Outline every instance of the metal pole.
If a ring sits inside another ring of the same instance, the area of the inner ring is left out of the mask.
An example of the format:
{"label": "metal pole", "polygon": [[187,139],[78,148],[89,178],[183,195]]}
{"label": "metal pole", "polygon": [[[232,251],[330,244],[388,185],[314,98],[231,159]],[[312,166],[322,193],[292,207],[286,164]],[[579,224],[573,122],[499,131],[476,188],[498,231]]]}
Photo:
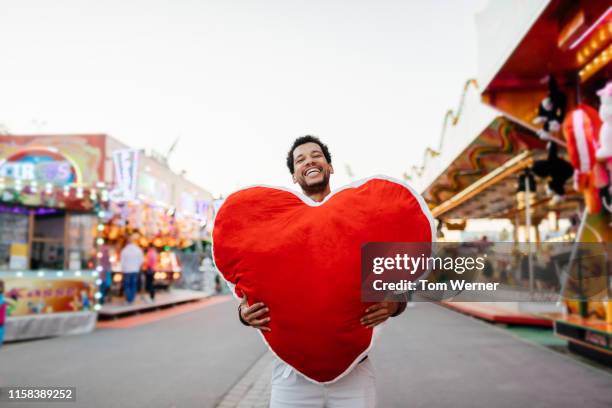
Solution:
{"label": "metal pole", "polygon": [[528,245],[528,259],[529,281],[529,288],[530,298],[533,299],[534,295],[534,277],[533,262],[531,246],[531,224],[530,199],[530,175],[527,175],[525,185],[525,207],[526,215],[525,213],[526,223],[526,241]]}
{"label": "metal pole", "polygon": [[561,305],[566,286],[570,276],[571,268],[575,259],[579,243],[578,241],[581,237],[584,229],[586,225],[587,213],[587,209],[585,205],[581,219],[579,227],[576,233],[574,245],[573,245],[568,264],[565,271],[565,275],[562,282],[561,287],[560,293],[557,305]]}
{"label": "metal pole", "polygon": [[[520,250],[521,246],[519,238],[520,220],[520,212],[517,207],[517,211],[515,213],[514,226],[513,237],[514,239],[513,250],[517,250],[517,253],[521,254]],[[514,280],[520,284],[522,283],[522,275],[520,264],[521,258],[519,258],[519,267],[515,269],[514,274]]]}

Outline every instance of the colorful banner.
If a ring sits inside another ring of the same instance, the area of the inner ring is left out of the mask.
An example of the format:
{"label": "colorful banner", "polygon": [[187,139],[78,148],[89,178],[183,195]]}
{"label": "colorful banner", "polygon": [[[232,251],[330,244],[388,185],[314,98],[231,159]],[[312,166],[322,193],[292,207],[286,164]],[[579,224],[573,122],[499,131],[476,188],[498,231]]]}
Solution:
{"label": "colorful banner", "polygon": [[[13,273],[0,273],[0,277],[5,283],[5,299],[7,306],[7,316],[18,316],[92,310],[95,303],[95,294],[97,290],[95,279],[89,271],[85,276],[72,276],[65,278],[40,277],[35,272],[25,273],[23,277],[18,277]],[[57,271],[48,273],[56,275]]]}
{"label": "colorful banner", "polygon": [[117,201],[128,201],[136,198],[138,174],[138,170],[139,150],[133,149],[126,149],[124,150],[118,150],[113,152],[113,158],[115,173],[116,188],[113,192],[113,199]]}

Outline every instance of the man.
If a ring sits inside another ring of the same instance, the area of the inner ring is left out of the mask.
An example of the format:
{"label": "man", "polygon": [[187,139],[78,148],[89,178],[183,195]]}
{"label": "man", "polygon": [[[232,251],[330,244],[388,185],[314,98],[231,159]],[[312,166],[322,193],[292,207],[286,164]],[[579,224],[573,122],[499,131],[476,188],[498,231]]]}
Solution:
{"label": "man", "polygon": [[[367,408],[374,407],[376,398],[374,376],[370,360],[366,356],[349,374],[332,384],[324,385],[311,382],[282,361],[278,360],[273,371],[272,379],[271,408],[297,407],[319,408],[328,407]],[[328,147],[317,138],[312,136],[304,136],[295,140],[287,156],[287,164],[294,183],[298,184],[306,196],[317,202],[323,201],[331,192],[329,182],[330,176],[334,172]],[[383,302],[373,305],[365,310],[361,323],[367,327],[373,327],[383,322],[392,316],[396,316],[403,312],[406,306],[405,297],[401,297],[401,302]],[[270,331],[267,325],[270,321],[268,314],[269,309],[262,302],[248,305],[248,299],[244,298],[239,307],[239,317],[244,324],[263,331]]]}
{"label": "man", "polygon": [[101,270],[100,278],[102,282],[100,286],[101,297],[100,300],[100,304],[104,304],[106,302],[110,299],[109,293],[112,285],[112,267],[110,257],[111,256],[110,252],[111,250],[109,245],[106,243],[101,246],[100,251],[101,256],[99,262],[99,266]]}
{"label": "man", "polygon": [[128,244],[122,250],[120,255],[121,271],[123,274],[124,290],[127,303],[131,305],[135,298],[138,285],[138,278],[144,259],[144,255],[142,250],[136,243],[138,238],[138,234],[131,234],[128,240]]}

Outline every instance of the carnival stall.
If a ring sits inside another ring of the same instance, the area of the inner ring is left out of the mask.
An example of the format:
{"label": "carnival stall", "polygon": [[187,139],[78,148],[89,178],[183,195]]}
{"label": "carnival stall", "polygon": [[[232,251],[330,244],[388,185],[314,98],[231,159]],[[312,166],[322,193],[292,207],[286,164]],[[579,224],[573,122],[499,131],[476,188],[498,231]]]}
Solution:
{"label": "carnival stall", "polygon": [[209,238],[210,234],[205,227],[212,195],[205,190],[187,180],[182,176],[171,171],[165,158],[155,154],[144,154],[134,151],[121,150],[114,155],[115,172],[118,186],[111,198],[111,202],[103,224],[102,235],[109,249],[113,275],[112,280],[113,294],[121,294],[123,276],[120,272],[119,254],[129,235],[136,233],[140,236],[138,243],[143,250],[151,249],[157,253],[156,264],[153,268],[155,286],[168,289],[175,284],[180,284],[183,277],[184,268],[181,255],[185,249],[193,246],[194,242]]}
{"label": "carnival stall", "polygon": [[120,292],[122,277],[119,264],[119,253],[127,238],[132,234],[137,233],[140,237],[138,241],[139,246],[145,251],[149,248],[153,248],[158,255],[154,269],[154,282],[156,286],[167,288],[172,284],[180,281],[182,269],[177,252],[192,245],[193,240],[197,239],[200,231],[199,222],[196,218],[188,218],[177,214],[174,209],[141,200],[122,203],[112,203],[108,212],[109,216],[105,220],[102,235],[111,249],[111,260],[114,272],[113,279],[115,291]]}
{"label": "carnival stall", "polygon": [[98,290],[97,249],[100,244],[101,219],[105,214],[109,198],[108,188],[101,176],[103,160],[103,139],[99,134],[66,139],[62,137],[0,136],[0,279],[4,280],[7,304],[6,341],[63,334],[74,334],[94,330],[100,294]]}
{"label": "carnival stall", "polygon": [[[556,319],[555,332],[568,341],[571,350],[595,357],[601,361],[612,361],[612,305],[610,289],[611,194],[612,126],[612,9],[608,2],[559,0],[549,1],[538,0],[520,6],[493,2],[477,16],[481,62],[480,80],[483,101],[514,122],[531,129],[546,145],[546,155],[528,166],[523,174],[524,207],[534,205],[542,211],[531,219],[531,227],[537,227],[542,220],[555,222],[562,219],[569,221],[569,227],[559,235],[533,239],[550,243],[570,243],[571,250],[567,251],[568,265],[560,274],[560,299],[565,305],[567,314]],[[598,262],[592,264],[590,270],[584,269],[582,252],[587,247],[599,252]],[[490,23],[501,16],[507,21],[496,26]],[[546,195],[529,195],[544,186]]]}
{"label": "carnival stall", "polygon": [[[612,101],[611,69],[612,9],[606,2],[582,2],[536,0],[517,4],[491,2],[477,17],[480,54],[480,78],[467,81],[457,109],[448,112],[444,119],[439,145],[425,150],[423,163],[407,175],[422,192],[438,222],[439,240],[467,240],[466,225],[480,222],[484,225],[504,225],[505,241],[511,236],[511,244],[493,244],[490,249],[498,249],[491,273],[495,279],[513,287],[513,295],[526,289],[528,302],[507,302],[503,305],[452,305],[462,311],[493,321],[518,324],[554,325],[558,335],[568,339],[571,349],[586,354],[596,354],[599,361],[608,361],[611,354],[612,316],[610,297],[610,178],[611,137],[607,133]],[[534,296],[543,293],[554,302],[537,303]],[[476,88],[483,103],[474,99]],[[487,242],[484,234],[479,240]]]}
{"label": "carnival stall", "polygon": [[[9,314],[6,325],[6,341],[28,338],[93,331],[102,296],[100,285],[107,282],[107,276],[118,270],[120,249],[130,233],[139,233],[142,247],[153,246],[159,253],[155,270],[156,283],[167,288],[182,278],[179,250],[191,245],[193,241],[209,238],[210,234],[204,227],[208,206],[212,199],[210,193],[170,170],[166,159],[162,156],[133,149],[106,135],[42,135],[38,136],[0,136],[0,279],[5,281]],[[113,265],[108,271],[107,260]],[[121,274],[114,277],[119,282]]]}

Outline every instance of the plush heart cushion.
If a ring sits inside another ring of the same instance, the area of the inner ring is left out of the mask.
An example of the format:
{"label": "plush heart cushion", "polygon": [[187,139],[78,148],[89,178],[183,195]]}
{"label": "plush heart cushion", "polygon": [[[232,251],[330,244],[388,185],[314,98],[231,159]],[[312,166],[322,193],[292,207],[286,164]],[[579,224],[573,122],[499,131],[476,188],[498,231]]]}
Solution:
{"label": "plush heart cushion", "polygon": [[227,281],[234,285],[237,296],[246,295],[249,303],[264,302],[269,308],[271,332],[261,332],[270,348],[278,357],[311,380],[322,383],[333,382],[347,373],[366,355],[372,344],[372,330],[361,325],[359,321],[368,305],[361,301],[360,245],[370,242],[431,242],[435,235],[432,217],[423,199],[403,183],[383,177],[374,177],[356,183],[332,193],[319,204],[300,194],[278,188],[252,187],[234,193],[227,198],[216,216],[213,234],[215,264]]}

